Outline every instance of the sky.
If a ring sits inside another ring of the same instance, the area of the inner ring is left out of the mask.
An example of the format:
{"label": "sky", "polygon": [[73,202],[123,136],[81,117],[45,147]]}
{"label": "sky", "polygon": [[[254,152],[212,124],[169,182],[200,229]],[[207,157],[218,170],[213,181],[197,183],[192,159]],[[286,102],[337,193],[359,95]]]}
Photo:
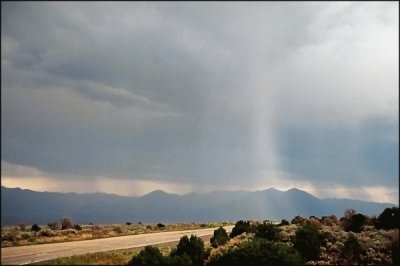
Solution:
{"label": "sky", "polygon": [[90,2],[9,2],[1,1],[1,182],[3,186],[24,188],[41,191],[76,192],[100,192],[139,196],[157,189],[179,194],[220,190],[261,190],[272,187],[282,190],[296,187],[323,198],[349,198],[399,204],[399,6],[397,2]]}

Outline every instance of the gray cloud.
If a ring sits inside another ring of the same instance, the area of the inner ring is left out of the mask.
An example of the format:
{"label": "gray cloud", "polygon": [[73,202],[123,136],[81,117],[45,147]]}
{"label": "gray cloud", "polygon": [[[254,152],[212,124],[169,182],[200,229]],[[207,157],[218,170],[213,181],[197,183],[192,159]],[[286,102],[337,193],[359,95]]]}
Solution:
{"label": "gray cloud", "polygon": [[145,179],[204,184],[212,182],[221,188],[228,184],[260,182],[260,172],[287,172],[293,179],[356,186],[361,184],[393,186],[397,183],[398,153],[398,8],[394,3],[112,3],[5,3],[2,8],[2,160],[15,164],[31,166],[46,172],[75,176]]}

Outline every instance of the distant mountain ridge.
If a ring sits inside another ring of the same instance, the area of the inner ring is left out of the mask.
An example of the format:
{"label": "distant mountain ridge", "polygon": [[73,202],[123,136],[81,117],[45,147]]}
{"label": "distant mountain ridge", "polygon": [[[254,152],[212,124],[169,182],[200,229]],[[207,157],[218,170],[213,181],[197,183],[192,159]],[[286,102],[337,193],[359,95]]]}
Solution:
{"label": "distant mountain ridge", "polygon": [[320,199],[304,191],[294,188],[287,191],[280,191],[272,188],[260,191],[217,191],[205,193],[191,193],[183,195],[170,194],[160,190],[154,191],[140,197],[131,197],[102,193],[95,193],[79,194],[73,193],[39,192],[17,188],[8,188],[1,186],[1,224],[32,223],[46,224],[50,222],[57,221],[62,217],[69,216],[73,218],[76,223],[124,223],[128,221],[133,222],[179,222],[236,221],[242,219],[274,220],[291,219],[297,215],[308,217],[309,215],[321,216],[334,214],[341,218],[345,209],[352,208],[363,214],[379,215],[385,208],[395,206],[389,203],[380,203],[346,199]]}

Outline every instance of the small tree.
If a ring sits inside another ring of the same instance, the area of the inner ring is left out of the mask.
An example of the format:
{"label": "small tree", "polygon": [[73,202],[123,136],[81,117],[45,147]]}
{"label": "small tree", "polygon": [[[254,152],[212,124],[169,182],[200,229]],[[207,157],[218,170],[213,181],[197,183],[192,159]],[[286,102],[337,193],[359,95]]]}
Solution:
{"label": "small tree", "polygon": [[226,231],[223,227],[217,228],[219,229],[214,230],[214,235],[210,240],[211,245],[215,248],[226,243],[229,239],[229,237]]}
{"label": "small tree", "polygon": [[146,246],[138,255],[133,257],[131,261],[127,264],[131,266],[161,265],[165,265],[165,260],[163,256],[157,247],[150,246]]}
{"label": "small tree", "polygon": [[264,238],[268,240],[275,241],[279,241],[280,235],[279,237],[280,232],[280,229],[276,226],[274,224],[268,223],[265,221],[264,220],[263,224],[260,224],[257,226],[255,236],[260,238]]}
{"label": "small tree", "polygon": [[133,223],[130,222],[126,222],[126,225],[129,226]]}
{"label": "small tree", "polygon": [[393,207],[391,208],[385,208],[385,209],[378,217],[375,223],[375,227],[379,229],[386,229],[384,230],[399,228],[400,224],[400,214],[399,207]]}
{"label": "small tree", "polygon": [[347,263],[354,262],[359,263],[360,256],[363,250],[357,238],[351,233],[350,233],[347,240],[345,242],[343,247],[341,251],[341,255],[347,260]]}
{"label": "small tree", "polygon": [[237,222],[236,223],[230,234],[231,239],[232,238],[236,236],[241,235],[243,233],[247,233],[251,231],[250,223],[249,221],[245,221],[241,220]]}
{"label": "small tree", "polygon": [[165,225],[161,223],[158,223],[157,226],[159,229],[165,229]]}
{"label": "small tree", "polygon": [[37,232],[41,230],[41,229],[37,224],[33,224],[35,225],[32,225],[31,230],[32,231],[35,233],[35,236]]}
{"label": "small tree", "polygon": [[297,215],[297,216],[294,217],[291,221],[292,224],[296,224],[301,226],[304,225],[307,220],[306,219],[302,217]]}
{"label": "small tree", "polygon": [[392,265],[400,265],[400,249],[399,242],[398,240],[393,243],[392,244],[391,250],[392,252]]}
{"label": "small tree", "polygon": [[283,226],[291,224],[287,221],[288,220],[282,219],[279,225],[279,226]]}
{"label": "small tree", "polygon": [[187,235],[184,235],[180,240],[177,247],[176,251],[173,253],[171,253],[171,256],[184,256],[185,254],[190,257],[193,265],[202,265],[204,261],[206,253],[204,247],[204,243],[202,239],[194,235],[191,235],[190,240]]}
{"label": "small tree", "polygon": [[357,233],[361,232],[362,230],[362,228],[365,223],[367,219],[366,218],[363,214],[354,214],[354,215],[346,217],[345,218],[342,222],[344,230],[347,231],[351,231]]}
{"label": "small tree", "polygon": [[83,229],[82,228],[79,224],[75,224],[74,226],[74,230],[75,229],[79,231]]}
{"label": "small tree", "polygon": [[61,228],[62,230],[66,229],[70,229],[74,228],[74,224],[72,218],[68,217],[63,217],[65,218],[60,219],[60,221],[62,228]]}
{"label": "small tree", "polygon": [[294,248],[298,250],[307,260],[315,259],[318,256],[322,242],[323,237],[315,226],[311,224],[306,224],[297,230],[295,235]]}

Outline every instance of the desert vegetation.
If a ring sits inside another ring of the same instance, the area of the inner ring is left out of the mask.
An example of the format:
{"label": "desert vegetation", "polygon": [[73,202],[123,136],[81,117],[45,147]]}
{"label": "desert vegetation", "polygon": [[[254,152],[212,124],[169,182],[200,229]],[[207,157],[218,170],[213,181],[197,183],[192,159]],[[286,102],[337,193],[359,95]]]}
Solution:
{"label": "desert vegetation", "polygon": [[[377,217],[370,217],[351,209],[346,210],[339,220],[335,215],[319,217],[312,216],[308,217],[295,216],[291,221],[283,220],[279,223],[268,221],[237,221],[230,234],[221,225],[214,232],[212,236],[200,238],[194,235],[184,236],[177,242],[172,243],[126,250],[103,252],[62,258],[38,264],[97,264],[162,265],[284,265],[399,265],[399,224],[399,207],[387,208]],[[156,224],[141,224],[143,228],[150,227],[155,230],[168,230],[174,226],[166,223],[164,229]],[[201,228],[208,227],[208,224],[196,224]],[[25,225],[25,230],[30,231],[31,227]],[[128,226],[139,226],[133,223]],[[48,228],[42,229],[38,233],[42,232]],[[82,225],[83,230],[87,225]]]}
{"label": "desert vegetation", "polygon": [[189,230],[205,228],[210,228],[227,225],[233,223],[228,222],[220,223],[187,223],[167,224],[159,223],[151,224],[128,222],[124,224],[81,224],[75,223],[71,217],[64,217],[57,221],[50,222],[46,225],[32,224],[34,225],[21,224],[10,226],[2,226],[1,237],[1,246],[3,247],[50,243],[63,242],[68,241],[85,240],[120,236],[141,234],[164,231],[170,231]]}
{"label": "desert vegetation", "polygon": [[334,216],[325,216],[320,218],[313,216],[307,218],[299,216],[294,217],[290,223],[284,219],[279,225],[274,224],[267,220],[262,222],[256,221],[245,221],[241,220],[237,222],[229,235],[221,227],[214,231],[214,234],[207,246],[197,236],[186,236],[182,237],[176,249],[172,250],[169,255],[161,254],[157,247],[148,246],[129,261],[129,265],[258,265],[356,265],[399,265],[399,207],[385,209],[378,217],[369,217],[351,209],[345,210],[344,215],[339,220]]}

